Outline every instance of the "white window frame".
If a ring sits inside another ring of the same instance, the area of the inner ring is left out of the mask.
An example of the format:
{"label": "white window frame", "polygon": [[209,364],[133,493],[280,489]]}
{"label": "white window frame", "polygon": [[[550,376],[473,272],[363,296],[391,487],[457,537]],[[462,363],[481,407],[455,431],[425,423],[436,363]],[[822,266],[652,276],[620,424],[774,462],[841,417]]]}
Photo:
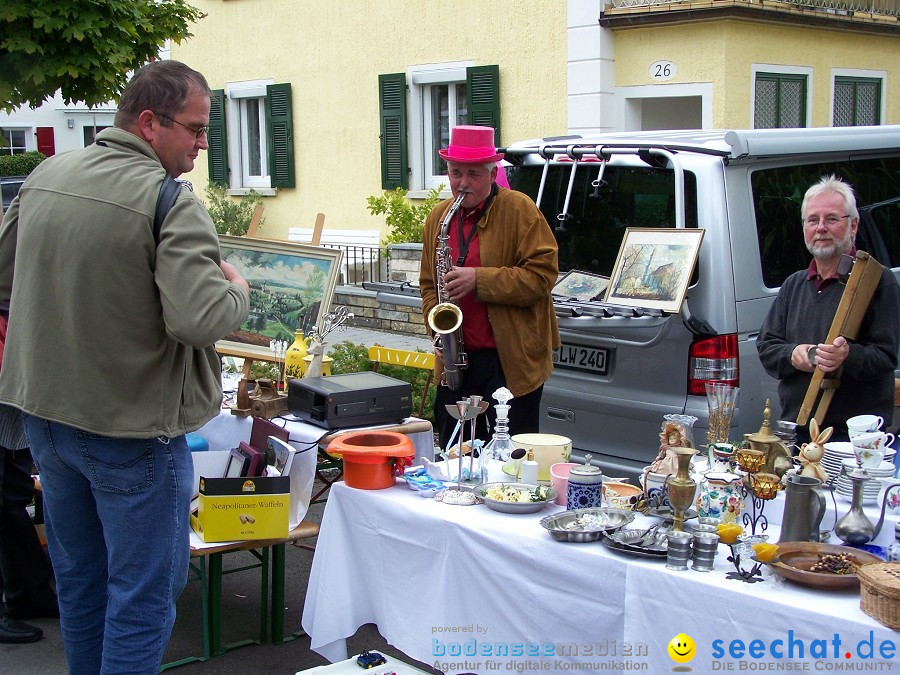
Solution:
{"label": "white window frame", "polygon": [[[225,89],[226,98],[225,109],[230,194],[246,194],[251,189],[264,195],[274,195],[276,191],[271,186],[271,178],[268,174],[268,131],[266,125],[265,114],[266,86],[274,83],[273,79],[227,83]],[[247,132],[245,99],[260,98],[262,103],[259,112],[259,124],[261,140],[261,169],[264,173],[260,176],[250,176],[247,171],[247,164],[243,159],[248,156],[249,139]]]}
{"label": "white window frame", "polygon": [[749,128],[755,128],[755,102],[757,73],[767,73],[789,75],[802,75],[806,77],[806,108],[804,112],[804,126],[807,128],[811,126],[812,112],[812,106],[815,98],[813,74],[814,70],[810,67],[767,64],[751,64],[750,99],[750,106],[748,111],[749,123]]}
{"label": "white window frame", "polygon": [[10,151],[10,148],[5,145],[0,146],[0,154],[6,155],[19,154],[35,150],[35,132],[34,128],[8,125],[1,128],[5,132],[22,132],[24,135],[24,146],[13,146],[19,148],[25,148],[20,152],[14,153]]}
{"label": "white window frame", "polygon": [[442,63],[410,66],[407,73],[407,79],[410,84],[408,128],[409,137],[408,158],[411,173],[409,196],[413,198],[424,198],[430,190],[444,184],[444,195],[449,195],[449,179],[445,176],[426,175],[431,151],[431,117],[430,86],[437,84],[445,85],[465,83],[467,78],[467,68],[475,65],[474,61],[457,61]]}
{"label": "white window frame", "polygon": [[876,79],[880,81],[880,85],[881,91],[879,117],[883,125],[886,118],[887,82],[887,71],[882,71],[855,69],[832,68],[831,73],[831,96],[829,110],[829,126],[834,126],[834,116],[835,86],[837,77],[860,78]]}

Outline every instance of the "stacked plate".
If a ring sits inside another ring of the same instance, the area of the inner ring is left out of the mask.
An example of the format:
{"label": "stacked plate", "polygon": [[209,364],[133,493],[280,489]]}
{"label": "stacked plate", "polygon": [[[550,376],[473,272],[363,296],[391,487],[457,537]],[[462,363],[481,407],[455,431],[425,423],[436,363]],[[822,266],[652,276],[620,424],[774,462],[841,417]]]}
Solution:
{"label": "stacked plate", "polygon": [[[838,477],[838,488],[842,484],[846,486],[852,485],[848,479],[840,474],[845,459],[853,460],[848,469],[852,469],[856,464],[855,456],[851,442],[826,442],[824,446],[824,455],[821,463],[831,478]],[[877,477],[874,472],[882,472],[886,464],[890,464],[893,471],[893,463],[895,452],[893,448],[888,448],[881,466],[870,471],[870,475]],[[878,481],[870,481],[869,490],[873,490],[873,484],[878,485]],[[876,475],[881,476],[886,474],[879,473]]]}
{"label": "stacked plate", "polygon": [[[876,468],[865,468],[872,480],[867,480],[863,485],[863,504],[869,504],[876,503],[882,484],[879,478],[893,478],[895,468],[892,462],[884,461]],[[836,493],[848,499],[852,499],[852,481],[844,474],[840,474],[835,483],[835,489]],[[843,459],[843,465],[847,472],[857,467],[855,457]]]}

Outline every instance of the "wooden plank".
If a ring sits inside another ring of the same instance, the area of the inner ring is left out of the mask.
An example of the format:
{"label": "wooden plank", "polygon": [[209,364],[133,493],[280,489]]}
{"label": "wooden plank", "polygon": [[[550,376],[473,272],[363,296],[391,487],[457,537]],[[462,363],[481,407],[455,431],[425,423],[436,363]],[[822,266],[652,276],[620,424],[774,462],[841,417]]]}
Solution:
{"label": "wooden plank", "polygon": [[251,219],[247,234],[248,237],[255,237],[261,221],[264,208],[263,203],[258,203],[251,218]]}
{"label": "wooden plank", "polygon": [[317,213],[312,235],[311,244],[318,247],[320,244],[322,233],[324,226],[325,215],[322,213]]}
{"label": "wooden plank", "polygon": [[[825,342],[831,344],[839,335],[851,340],[857,337],[861,323],[879,283],[883,267],[865,251],[857,251],[855,262],[827,336]],[[801,426],[806,426],[816,401],[822,392],[822,398],[813,417],[820,425],[826,413],[835,391],[839,387],[842,368],[827,375],[817,367],[814,372],[797,417],[797,423]]]}

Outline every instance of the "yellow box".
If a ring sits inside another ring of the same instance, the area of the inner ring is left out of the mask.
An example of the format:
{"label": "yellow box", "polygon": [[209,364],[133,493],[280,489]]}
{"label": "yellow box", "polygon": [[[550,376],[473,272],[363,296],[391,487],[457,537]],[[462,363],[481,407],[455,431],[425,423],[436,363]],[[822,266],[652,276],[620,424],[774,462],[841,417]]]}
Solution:
{"label": "yellow box", "polygon": [[290,477],[276,477],[201,478],[199,486],[199,504],[197,510],[191,514],[191,526],[204,542],[214,542],[286,538],[289,530],[290,490]]}

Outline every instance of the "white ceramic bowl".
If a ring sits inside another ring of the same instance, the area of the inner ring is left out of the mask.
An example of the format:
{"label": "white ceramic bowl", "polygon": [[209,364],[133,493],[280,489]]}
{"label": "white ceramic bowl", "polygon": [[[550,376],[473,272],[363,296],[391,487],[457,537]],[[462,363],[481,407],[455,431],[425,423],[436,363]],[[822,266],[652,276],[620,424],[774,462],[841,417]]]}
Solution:
{"label": "white ceramic bowl", "polygon": [[514,434],[511,439],[516,448],[524,448],[526,451],[530,449],[534,451],[534,458],[538,463],[538,481],[550,481],[550,467],[556,463],[568,462],[571,453],[572,445],[571,439],[560,435],[540,433]]}
{"label": "white ceramic bowl", "polygon": [[615,482],[604,482],[602,488],[603,498],[608,507],[617,509],[632,510],[639,499],[643,492],[642,488],[627,483]]}

